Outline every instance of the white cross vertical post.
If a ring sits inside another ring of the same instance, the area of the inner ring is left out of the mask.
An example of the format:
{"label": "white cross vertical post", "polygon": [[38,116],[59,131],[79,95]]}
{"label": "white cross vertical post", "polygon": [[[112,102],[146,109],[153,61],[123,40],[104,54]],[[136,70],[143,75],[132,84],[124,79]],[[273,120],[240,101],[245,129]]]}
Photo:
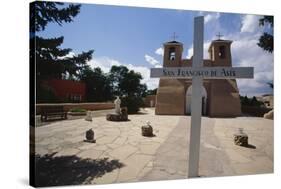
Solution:
{"label": "white cross vertical post", "polygon": [[[191,115],[191,125],[190,134],[189,157],[189,162],[188,177],[195,177],[199,176],[198,174],[199,164],[200,142],[201,125],[202,103],[202,91],[203,77],[193,77],[192,80]],[[201,16],[194,19],[194,35],[193,42],[194,46],[193,51],[193,55],[192,68],[199,68],[203,66],[203,51],[204,29],[204,18],[205,17]]]}

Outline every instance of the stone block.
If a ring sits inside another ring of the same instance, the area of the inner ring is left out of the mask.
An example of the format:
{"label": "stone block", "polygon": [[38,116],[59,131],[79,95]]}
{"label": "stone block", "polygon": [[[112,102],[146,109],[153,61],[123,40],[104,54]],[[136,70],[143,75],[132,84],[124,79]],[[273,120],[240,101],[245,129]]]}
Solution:
{"label": "stone block", "polygon": [[248,135],[244,133],[237,133],[239,134],[235,134],[234,137],[234,142],[236,145],[243,146],[248,146]]}
{"label": "stone block", "polygon": [[112,114],[107,114],[106,116],[106,120],[111,121],[126,121],[128,120],[128,116],[127,109],[126,107],[122,107],[121,110],[121,114],[111,113]]}
{"label": "stone block", "polygon": [[143,137],[144,136],[150,137],[154,136],[153,133],[153,129],[149,122],[148,121],[147,125],[145,125],[141,127]]}

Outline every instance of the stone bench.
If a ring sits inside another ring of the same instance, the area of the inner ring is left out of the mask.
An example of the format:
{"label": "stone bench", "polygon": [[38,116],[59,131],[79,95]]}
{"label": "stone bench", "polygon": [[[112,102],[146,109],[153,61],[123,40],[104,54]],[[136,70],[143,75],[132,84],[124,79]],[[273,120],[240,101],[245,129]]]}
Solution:
{"label": "stone bench", "polygon": [[63,106],[46,106],[41,108],[41,121],[47,121],[48,119],[48,117],[52,117],[52,118],[56,117],[56,118],[58,117],[62,119],[67,119],[67,112],[65,111],[64,110]]}

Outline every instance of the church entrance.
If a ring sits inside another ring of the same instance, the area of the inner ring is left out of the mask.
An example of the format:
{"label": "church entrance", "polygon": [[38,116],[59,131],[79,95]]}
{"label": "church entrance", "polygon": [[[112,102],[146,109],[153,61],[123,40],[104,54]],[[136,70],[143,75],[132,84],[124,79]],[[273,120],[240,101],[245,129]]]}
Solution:
{"label": "church entrance", "polygon": [[[191,102],[192,90],[192,86],[191,86],[187,89],[186,94],[185,113],[186,115],[190,115],[191,113]],[[207,93],[205,87],[202,86],[202,115],[206,116],[207,114]]]}

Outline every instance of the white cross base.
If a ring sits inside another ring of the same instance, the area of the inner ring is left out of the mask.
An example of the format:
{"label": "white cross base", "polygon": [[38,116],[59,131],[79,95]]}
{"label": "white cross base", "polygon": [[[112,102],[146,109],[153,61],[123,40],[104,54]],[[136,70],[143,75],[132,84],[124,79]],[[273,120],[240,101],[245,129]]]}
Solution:
{"label": "white cross base", "polygon": [[202,94],[201,92],[204,78],[211,79],[223,79],[246,78],[253,78],[254,71],[253,67],[203,67],[203,60],[204,24],[204,16],[200,16],[194,18],[194,37],[193,39],[194,47],[192,67],[180,67],[158,68],[151,68],[151,77],[167,78],[172,79],[185,79],[192,78],[192,91],[191,114],[190,144],[189,147],[189,162],[188,177],[198,177],[199,167],[200,138],[201,128],[202,98]]}

